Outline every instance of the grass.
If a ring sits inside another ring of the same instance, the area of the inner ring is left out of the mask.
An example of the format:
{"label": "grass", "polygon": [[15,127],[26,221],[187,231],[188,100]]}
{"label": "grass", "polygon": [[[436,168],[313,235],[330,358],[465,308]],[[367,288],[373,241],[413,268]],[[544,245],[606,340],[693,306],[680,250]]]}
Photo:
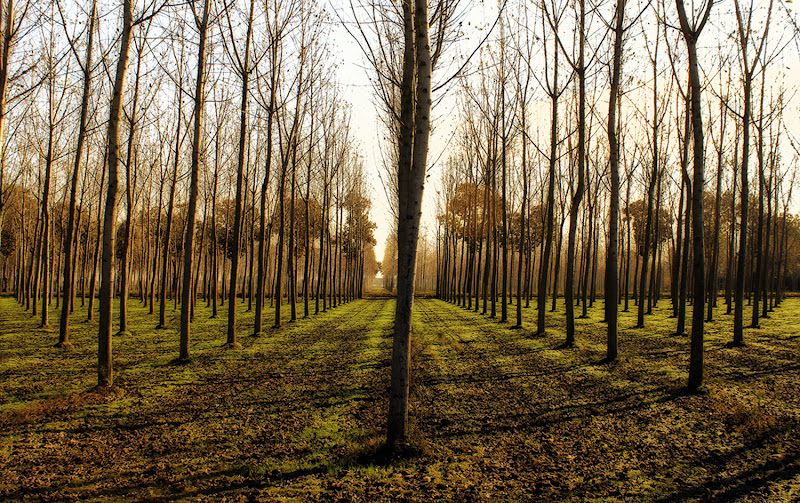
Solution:
{"label": "grass", "polygon": [[[422,298],[415,303],[411,419],[413,449],[399,457],[383,450],[394,302],[386,297],[353,301],[306,320],[288,323],[281,329],[267,328],[260,337],[249,337],[253,317],[239,304],[240,349],[225,348],[225,316],[210,320],[210,310],[200,301],[192,331],[192,360],[176,365],[178,313],[168,310],[168,330],[155,330],[156,319],[137,301],[131,301],[130,333],[114,336],[115,388],[95,391],[96,323],[85,323],[85,311],[72,315],[71,352],[53,348],[58,333],[44,330],[10,298],[0,298],[0,499],[15,501],[528,501],[791,501],[800,498],[800,396],[796,393],[799,371],[800,299],[789,299],[757,329],[745,330],[747,348],[728,349],[732,318],[719,313],[706,330],[706,384],[702,394],[684,394],[688,363],[688,337],[676,335],[667,302],[662,301],[643,329],[634,329],[635,311],[620,314],[620,359],[604,365],[605,337],[600,301],[585,320],[577,320],[577,346],[559,350],[565,336],[563,312],[548,313],[547,335],[534,337],[535,309],[525,309],[523,330],[442,301]],[[270,327],[274,311],[267,309],[265,327]]]}

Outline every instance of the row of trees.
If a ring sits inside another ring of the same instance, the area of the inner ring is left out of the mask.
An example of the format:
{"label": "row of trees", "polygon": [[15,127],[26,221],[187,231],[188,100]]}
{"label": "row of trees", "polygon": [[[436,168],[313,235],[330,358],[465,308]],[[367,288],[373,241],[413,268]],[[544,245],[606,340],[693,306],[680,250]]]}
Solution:
{"label": "row of trees", "polygon": [[[2,226],[3,285],[48,328],[51,323],[51,305],[61,306],[58,346],[69,348],[69,312],[84,307],[90,320],[99,306],[99,385],[112,385],[111,333],[129,331],[128,307],[133,297],[148,306],[159,328],[167,327],[167,303],[180,310],[180,359],[191,357],[191,323],[198,300],[208,303],[213,317],[228,302],[227,345],[238,347],[237,299],[255,312],[251,334],[262,333],[267,301],[274,307],[274,326],[281,327],[284,309],[290,309],[290,321],[362,296],[366,278],[375,275],[374,241],[364,164],[351,137],[349,106],[341,99],[331,52],[322,27],[331,21],[323,9],[298,1],[220,3],[212,0],[198,0],[180,4],[124,1],[112,20],[103,19],[94,0],[89,4],[55,2],[17,6],[11,0],[0,13],[4,44],[0,51],[0,132],[9,131],[0,154],[0,203]],[[119,298],[119,315],[112,317],[112,299]]]}
{"label": "row of trees", "polygon": [[[434,81],[433,71],[461,34],[457,1],[367,2],[356,7],[352,32],[362,44],[390,135],[387,181],[396,219],[396,308],[387,440],[392,444],[407,438],[411,319],[417,272],[422,207],[435,90],[459,88],[460,124],[441,189],[437,289],[440,296],[488,310],[508,321],[508,300],[516,293],[518,327],[523,303],[537,294],[537,333],[544,333],[548,293],[563,289],[567,310],[567,346],[575,341],[575,293],[605,288],[609,361],[617,357],[617,299],[628,302],[631,284],[641,325],[665,284],[670,287],[681,333],[690,283],[693,302],[690,388],[702,385],[703,323],[716,302],[720,276],[729,281],[735,318],[734,343],[742,344],[745,283],[751,292],[754,326],[766,306],[780,302],[781,276],[787,277],[794,222],[788,215],[792,181],[785,153],[793,140],[782,119],[787,102],[775,64],[786,45],[783,29],[775,29],[774,6],[735,1],[733,11],[707,27],[714,1],[708,0],[687,13],[683,0],[628,6],[625,0],[588,6],[584,0],[501,4],[497,24],[455,70]],[[180,306],[180,359],[190,357],[192,308],[200,297],[213,306],[228,301],[227,345],[237,347],[236,298],[253,303],[255,335],[262,332],[266,299],[275,304],[275,325],[280,327],[285,296],[295,320],[300,297],[307,315],[313,298],[315,311],[359,295],[374,260],[362,161],[352,147],[347,108],[339,98],[324,28],[330,20],[323,10],[298,0],[219,4],[211,0],[193,0],[179,5],[123,0],[118,31],[90,5],[52,3],[18,6],[9,0],[0,11],[0,195],[5,281],[47,327],[51,301],[63,303],[59,344],[69,348],[69,311],[79,290],[91,306],[99,276],[99,385],[112,385],[112,299],[120,297],[119,329],[125,331],[130,293],[159,308],[159,326],[164,327],[168,291]],[[715,30],[719,46],[698,56],[698,40],[705,29]],[[750,190],[750,158],[758,164],[758,195]],[[705,184],[706,164],[716,164],[715,184]],[[759,208],[755,219],[750,216],[751,198]],[[729,201],[730,215],[723,220],[723,202]]]}
{"label": "row of trees", "polygon": [[[790,215],[796,156],[793,132],[783,117],[792,96],[784,83],[785,54],[794,34],[776,3],[736,1],[730,6],[707,1],[687,13],[681,0],[627,6],[625,1],[590,6],[584,1],[507,4],[494,36],[482,50],[474,76],[462,81],[458,94],[458,131],[441,177],[438,202],[437,295],[463,306],[511,322],[510,306],[516,301],[516,326],[522,327],[522,308],[535,299],[537,310],[536,334],[544,334],[548,310],[554,310],[561,294],[566,308],[566,346],[574,345],[576,308],[585,317],[599,289],[604,291],[609,361],[617,357],[617,312],[635,305],[639,328],[646,327],[646,317],[665,293],[670,297],[678,335],[686,331],[688,301],[693,305],[691,324],[692,349],[689,387],[702,385],[703,323],[712,321],[723,291],[726,311],[735,315],[731,345],[744,345],[743,327],[758,327],[759,320],[780,303],[788,280],[797,272],[798,221]],[[697,45],[703,30],[711,31],[712,45]]]}

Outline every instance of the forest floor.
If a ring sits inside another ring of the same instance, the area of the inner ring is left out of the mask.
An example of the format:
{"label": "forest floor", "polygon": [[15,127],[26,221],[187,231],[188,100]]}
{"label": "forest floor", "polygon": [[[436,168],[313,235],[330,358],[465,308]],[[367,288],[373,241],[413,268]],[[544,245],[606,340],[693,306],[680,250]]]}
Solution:
{"label": "forest floor", "polygon": [[[78,307],[73,318],[72,351],[54,349],[58,331],[44,330],[10,298],[0,298],[0,501],[250,501],[800,501],[800,299],[789,299],[756,329],[745,330],[747,348],[728,349],[733,318],[720,313],[706,331],[706,385],[700,394],[685,394],[689,338],[675,335],[668,300],[662,300],[644,329],[633,329],[635,311],[621,314],[620,359],[605,365],[605,325],[600,322],[602,302],[596,303],[587,320],[578,320],[576,348],[560,349],[564,336],[563,312],[548,313],[548,334],[533,337],[536,309],[524,309],[526,329],[518,329],[437,299],[419,299],[415,305],[411,418],[413,431],[412,448],[403,455],[389,456],[381,448],[385,432],[393,300],[385,297],[358,300],[256,337],[241,336],[242,350],[224,348],[226,305],[217,319],[199,302],[190,363],[177,364],[177,329],[153,330],[157,320],[137,301],[131,301],[131,334],[114,336],[115,388],[95,391],[96,323],[84,323],[85,311]],[[252,315],[241,308],[242,333],[252,324]],[[169,311],[171,327],[177,327],[177,313]]]}

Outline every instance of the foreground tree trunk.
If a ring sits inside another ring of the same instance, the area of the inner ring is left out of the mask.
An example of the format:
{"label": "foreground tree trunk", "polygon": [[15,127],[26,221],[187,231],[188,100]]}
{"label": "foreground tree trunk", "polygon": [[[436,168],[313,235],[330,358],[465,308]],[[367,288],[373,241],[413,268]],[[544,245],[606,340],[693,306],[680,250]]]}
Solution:
{"label": "foreground tree trunk", "polygon": [[618,234],[619,212],[619,192],[620,188],[619,173],[619,146],[617,136],[616,112],[621,76],[622,45],[624,14],[626,0],[618,0],[616,7],[615,37],[612,76],[609,103],[608,128],[610,159],[609,158],[611,189],[609,208],[609,230],[606,271],[605,308],[608,327],[607,348],[607,361],[612,361],[616,359],[618,354],[618,309],[617,300],[619,295],[618,272]]}
{"label": "foreground tree trunk", "polygon": [[[77,187],[81,163],[81,158],[87,131],[87,121],[91,86],[92,55],[93,41],[96,18],[96,0],[93,0],[91,10],[85,61],[80,63],[83,74],[83,91],[81,104],[78,135],[71,181],[67,230],[65,241],[66,252],[65,267],[63,282],[63,294],[65,301],[72,298],[74,284],[73,279],[73,244],[75,240],[75,214],[77,194]],[[61,311],[59,330],[59,341],[57,346],[68,349],[72,346],[69,340],[69,315],[70,311],[65,305]]]}
{"label": "foreground tree trunk", "polygon": [[[427,0],[414,0],[415,13],[409,0],[404,0],[403,5],[404,38],[403,71],[401,93],[398,181],[399,197],[398,226],[398,270],[397,295],[391,368],[391,380],[387,440],[390,447],[408,439],[408,403],[409,393],[411,320],[413,305],[417,248],[419,233],[430,129],[431,91],[431,56],[428,29],[428,11]],[[416,75],[416,90],[412,88]]]}
{"label": "foreground tree trunk", "polygon": [[131,0],[123,0],[123,23],[120,42],[120,52],[117,64],[108,123],[108,182],[103,224],[103,230],[100,291],[99,296],[98,367],[98,387],[109,387],[113,385],[111,344],[112,326],[112,308],[114,277],[113,263],[115,246],[115,230],[117,207],[118,177],[121,149],[119,138],[119,129],[125,81],[128,65],[133,25]]}
{"label": "foreground tree trunk", "polygon": [[682,33],[687,46],[690,85],[691,113],[693,140],[693,157],[694,171],[692,187],[692,230],[693,258],[693,310],[688,388],[693,390],[699,388],[703,383],[703,362],[705,287],[705,263],[703,221],[704,214],[703,209],[704,163],[701,87],[697,57],[697,40],[710,14],[713,0],[708,0],[705,11],[699,23],[694,20],[690,23],[682,0],[676,0]]}
{"label": "foreground tree trunk", "polygon": [[[192,263],[199,180],[200,159],[203,149],[203,138],[204,100],[206,72],[206,46],[210,12],[210,0],[204,0],[202,18],[198,17],[198,13],[193,11],[199,32],[198,68],[197,72],[194,101],[194,135],[192,149],[189,196],[184,244],[183,269],[181,304],[179,360],[187,360],[190,355],[189,347],[190,341],[190,324],[192,301]],[[194,2],[192,7],[194,11]]]}

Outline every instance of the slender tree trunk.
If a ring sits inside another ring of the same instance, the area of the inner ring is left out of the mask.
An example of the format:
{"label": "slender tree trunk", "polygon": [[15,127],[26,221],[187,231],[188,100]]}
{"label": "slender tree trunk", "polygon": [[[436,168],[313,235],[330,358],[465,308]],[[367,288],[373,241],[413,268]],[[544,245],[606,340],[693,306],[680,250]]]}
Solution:
{"label": "slender tree trunk", "polygon": [[[271,232],[267,232],[267,193],[269,186],[272,163],[273,124],[276,106],[276,96],[279,70],[278,61],[278,51],[277,44],[273,43],[271,50],[272,54],[272,64],[270,80],[270,104],[267,114],[266,126],[267,130],[265,174],[261,189],[260,210],[260,227],[259,246],[257,262],[258,266],[253,336],[258,336],[262,334],[263,320],[263,308],[266,291],[266,264],[269,248],[269,241],[265,242],[265,236],[268,241],[271,237]],[[236,275],[237,271],[231,269],[231,276]]]}
{"label": "slender tree trunk", "polygon": [[310,264],[311,255],[313,251],[311,242],[310,199],[312,168],[313,149],[314,139],[314,119],[315,117],[313,105],[314,91],[314,80],[312,77],[309,90],[309,108],[311,112],[307,166],[306,175],[306,191],[304,200],[305,240],[305,245],[303,283],[304,318],[308,318],[310,314],[310,296],[311,280],[309,276],[311,271]]}
{"label": "slender tree trunk", "polygon": [[763,119],[764,83],[765,75],[762,71],[762,83],[760,97],[760,108],[758,125],[756,127],[758,138],[757,150],[756,154],[758,163],[758,207],[756,233],[756,239],[754,245],[755,264],[754,273],[751,280],[751,289],[753,293],[751,328],[760,328],[759,320],[765,259],[764,220],[764,197],[765,182],[764,175],[765,167],[764,156]]}
{"label": "slender tree trunk", "polygon": [[[629,297],[631,250],[631,224],[632,216],[628,210],[626,217],[625,244],[625,251],[626,255],[623,259],[625,263],[622,298],[624,303],[623,308],[623,312],[629,312]],[[636,262],[634,276],[634,289],[633,296],[637,299],[637,293],[635,284],[638,273],[639,264],[638,251],[634,259]],[[626,191],[626,209],[630,209],[630,192],[631,178],[629,175]]]}
{"label": "slender tree trunk", "polygon": [[[658,112],[658,73],[656,61],[658,46],[658,41],[656,41],[656,47],[653,59],[653,117],[651,146],[653,156],[647,195],[647,211],[644,238],[642,273],[640,278],[636,328],[644,328],[645,298],[647,291],[648,270],[650,254],[652,249],[654,263],[653,270],[655,270],[655,262],[656,248],[651,246],[651,241],[658,243],[659,236],[653,236],[653,219],[655,190],[659,179],[659,146],[658,139],[660,120]],[[650,312],[650,302],[648,302],[648,315]]]}
{"label": "slender tree trunk", "polygon": [[[69,209],[65,245],[66,253],[65,270],[63,286],[63,293],[66,299],[72,298],[74,285],[72,263],[73,243],[75,239],[75,221],[76,193],[81,164],[81,158],[87,131],[87,125],[88,111],[91,87],[92,55],[94,32],[96,17],[96,0],[93,0],[91,10],[85,61],[82,65],[83,75],[83,89],[76,150],[71,181]],[[70,348],[69,335],[69,310],[64,306],[61,312],[59,331],[59,341],[56,347]]]}
{"label": "slender tree trunk", "polygon": [[[750,127],[752,119],[752,83],[755,66],[759,59],[767,34],[769,23],[765,23],[765,30],[760,47],[756,51],[752,64],[748,57],[748,43],[752,38],[749,19],[746,26],[737,0],[734,3],[737,19],[737,24],[739,39],[739,47],[743,68],[743,102],[744,108],[742,116],[741,188],[740,186],[741,216],[739,247],[739,253],[737,261],[737,273],[734,294],[734,329],[732,346],[744,346],[743,327],[745,276],[747,274],[746,261],[748,250],[747,236],[748,232],[749,194],[748,168],[750,153]],[[772,0],[770,0],[769,12],[771,15]],[[753,16],[751,11],[748,16]]]}
{"label": "slender tree trunk", "polygon": [[[719,146],[717,150],[717,165],[716,188],[714,211],[714,235],[719,238],[713,240],[712,256],[709,285],[707,322],[713,322],[713,309],[716,305],[718,294],[719,246],[721,231],[721,207],[722,189],[723,169],[724,165],[723,148],[725,136],[725,127],[727,122],[725,116],[724,103],[720,102],[720,119],[721,123],[720,132]],[[732,212],[732,219],[735,219],[734,215]]]}
{"label": "slender tree trunk", "polygon": [[[249,89],[251,39],[255,0],[250,0],[250,6],[248,24],[245,41],[245,51],[243,65],[239,70],[242,80],[238,151],[237,164],[236,187],[233,234],[233,244],[231,252],[231,271],[229,291],[235,300],[237,289],[237,282],[242,228],[243,196],[243,183],[247,134],[248,95]],[[231,346],[236,346],[236,302],[229,302],[228,309],[227,338],[226,343]]]}
{"label": "slender tree trunk", "polygon": [[122,109],[122,100],[124,92],[125,78],[127,72],[133,25],[131,0],[123,0],[123,24],[121,33],[120,52],[116,70],[108,123],[108,182],[103,223],[103,236],[101,278],[99,301],[100,305],[98,343],[98,387],[109,387],[113,385],[111,342],[112,316],[112,291],[114,283],[113,263],[115,246],[115,228],[117,212],[118,170],[120,162],[121,146],[119,140],[119,125]]}
{"label": "slender tree trunk", "polygon": [[183,250],[183,271],[181,301],[179,360],[187,360],[190,355],[190,323],[192,299],[192,263],[193,259],[195,226],[199,181],[200,160],[203,150],[203,127],[205,96],[206,64],[206,48],[208,28],[210,16],[210,0],[204,0],[202,18],[198,18],[195,12],[195,19],[199,32],[198,67],[195,89],[194,104],[194,134],[192,146],[192,151],[189,194],[186,221],[186,229]]}
{"label": "slender tree trunk", "polygon": [[297,321],[297,312],[296,299],[297,301],[296,286],[297,281],[296,274],[297,270],[296,266],[295,219],[296,189],[296,164],[297,142],[293,141],[290,147],[292,151],[291,155],[292,157],[291,166],[292,170],[291,185],[289,224],[288,249],[287,262],[287,274],[289,282],[287,293],[289,297],[290,305],[290,322]]}
{"label": "slender tree trunk", "polygon": [[135,209],[134,191],[136,190],[136,156],[134,151],[137,116],[141,63],[141,50],[138,55],[133,90],[133,102],[131,108],[127,146],[126,160],[124,164],[126,181],[126,189],[125,193],[127,209],[123,230],[122,249],[122,255],[120,266],[120,287],[119,334],[129,334],[128,325],[129,278],[131,269],[130,248],[133,235],[133,216]]}
{"label": "slender tree trunk", "polygon": [[705,269],[703,191],[704,187],[704,145],[702,117],[701,88],[696,48],[697,40],[710,13],[714,0],[708,0],[704,16],[698,25],[690,26],[684,9],[683,0],[676,0],[683,35],[687,45],[691,103],[691,112],[693,140],[693,160],[694,168],[692,202],[693,258],[693,298],[694,296],[688,387],[695,390],[703,384],[704,328]]}
{"label": "slender tree trunk", "polygon": [[49,127],[47,152],[45,162],[45,170],[44,185],[41,204],[42,226],[40,257],[39,262],[41,269],[41,285],[42,289],[41,302],[41,327],[45,328],[49,328],[49,302],[50,284],[49,275],[51,271],[49,256],[51,258],[50,233],[51,233],[49,199],[51,174],[52,170],[53,158],[54,127],[52,113],[52,96],[51,98],[50,123]]}
{"label": "slender tree trunk", "polygon": [[545,224],[545,232],[543,236],[543,248],[537,294],[537,323],[536,336],[543,336],[546,332],[545,319],[548,273],[552,250],[552,241],[554,230],[555,192],[555,173],[557,164],[556,160],[558,141],[557,137],[558,133],[558,61],[559,47],[554,45],[554,54],[553,84],[549,91],[551,103],[550,155],[549,160]]}
{"label": "slender tree trunk", "polygon": [[577,75],[579,92],[578,113],[577,184],[571,199],[569,223],[565,288],[566,334],[565,346],[570,347],[574,345],[575,339],[575,323],[574,306],[576,238],[578,218],[585,188],[585,175],[584,170],[586,159],[585,145],[586,141],[586,88],[584,51],[585,43],[585,0],[579,0],[580,10],[578,30],[579,30],[579,49],[578,64],[575,70]]}
{"label": "slender tree trunk", "polygon": [[[166,321],[166,306],[167,286],[169,282],[168,273],[168,268],[170,260],[170,245],[172,233],[175,199],[175,194],[178,176],[178,171],[182,141],[181,134],[181,119],[182,97],[181,91],[176,92],[176,103],[177,107],[176,114],[175,146],[173,164],[173,170],[169,193],[165,228],[162,247],[162,254],[160,290],[159,323],[156,328],[164,329],[167,328]],[[182,86],[182,78],[179,81],[179,90]]]}
{"label": "slender tree trunk", "polygon": [[607,349],[606,361],[612,361],[616,359],[618,354],[618,307],[616,301],[618,297],[618,234],[619,212],[619,147],[617,137],[617,125],[616,112],[621,76],[623,24],[626,0],[617,0],[615,19],[615,34],[612,78],[609,101],[608,128],[610,158],[609,162],[611,187],[609,211],[609,238],[607,254],[606,271],[607,282],[605,292],[606,319],[608,326]]}

